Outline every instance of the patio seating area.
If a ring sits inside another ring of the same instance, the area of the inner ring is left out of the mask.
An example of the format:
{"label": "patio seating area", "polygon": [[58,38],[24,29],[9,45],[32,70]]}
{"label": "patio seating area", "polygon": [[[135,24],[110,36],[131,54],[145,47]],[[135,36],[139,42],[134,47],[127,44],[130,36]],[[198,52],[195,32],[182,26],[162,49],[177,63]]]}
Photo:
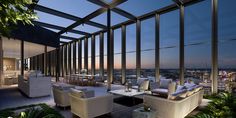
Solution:
{"label": "patio seating area", "polygon": [[[35,104],[41,103],[45,103],[55,109],[59,111],[65,118],[69,118],[73,116],[72,112],[73,113],[77,114],[76,110],[71,112],[72,108],[73,110],[73,105],[71,109],[70,107],[70,103],[68,103],[70,98],[69,99],[67,98],[68,101],[63,103],[57,103],[58,101],[54,99],[56,98],[59,100],[63,100],[65,96],[70,97],[64,94],[66,93],[60,93],[63,95],[60,95],[53,90],[49,96],[33,98],[29,98],[23,94],[19,92],[17,86],[13,86],[11,87],[5,88],[1,88],[0,90],[1,94],[0,101],[0,110],[7,108],[12,108],[20,106]],[[143,106],[143,102],[138,102],[140,103],[135,105],[129,106],[123,105],[119,103],[115,102],[117,100],[122,99],[127,102],[125,103],[129,105],[127,98],[123,99],[121,95],[116,95],[111,92],[112,99],[111,103],[107,104],[108,105],[112,105],[112,109],[110,114],[106,115],[106,114],[99,117],[105,118],[109,117],[116,118],[125,117],[123,118],[128,118],[132,117],[132,111]],[[94,96],[95,96],[99,97],[110,94],[106,92],[106,87],[105,85],[97,87],[89,86],[77,86],[65,84],[62,85],[64,85],[64,89],[67,88],[76,88],[76,90],[87,90],[92,91],[94,92]],[[112,90],[117,91],[115,90],[119,90],[125,92],[125,87],[120,85],[112,85]],[[81,103],[73,103],[77,101],[72,100],[72,104],[74,105],[75,109],[82,108],[76,106],[82,106],[80,105],[75,105]],[[142,99],[144,94],[140,94],[136,96],[137,98]],[[203,102],[202,106],[208,102],[203,100]],[[96,109],[101,107],[97,107],[93,105],[90,107],[96,108]],[[96,98],[94,98],[94,102],[97,103]],[[198,111],[197,108],[195,112],[194,110],[193,113]],[[57,83],[52,84],[57,86]],[[59,83],[60,86],[63,83]],[[106,99],[104,102],[108,102]],[[86,109],[82,109],[80,110],[84,110]],[[105,112],[103,113],[107,113],[109,112]],[[114,102],[113,101],[114,98]]]}
{"label": "patio seating area", "polygon": [[0,1],[0,8],[0,117],[17,118],[31,117],[40,118],[45,116],[55,118],[125,118],[192,118],[204,116],[222,118],[236,116],[236,56],[234,52],[235,48],[236,30],[235,0],[189,0],[90,0],[29,0],[21,1]]}

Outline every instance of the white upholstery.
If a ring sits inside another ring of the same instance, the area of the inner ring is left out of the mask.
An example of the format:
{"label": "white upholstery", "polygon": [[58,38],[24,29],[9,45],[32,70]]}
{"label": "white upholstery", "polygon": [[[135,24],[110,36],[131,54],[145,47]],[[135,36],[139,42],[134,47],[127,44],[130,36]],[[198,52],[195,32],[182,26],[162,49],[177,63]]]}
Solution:
{"label": "white upholstery", "polygon": [[195,93],[190,96],[180,100],[171,100],[159,97],[147,95],[144,96],[144,103],[152,109],[156,111],[156,118],[183,118],[189,114],[191,112],[197,107],[198,107],[201,102],[202,102],[203,94],[203,90],[201,90]]}
{"label": "white upholstery", "polygon": [[29,97],[37,97],[46,96],[51,94],[51,77],[33,77],[29,76],[27,81],[22,77],[24,76],[19,75],[18,78],[18,87],[23,93]]}
{"label": "white upholstery", "polygon": [[56,104],[57,105],[63,107],[65,107],[70,106],[69,97],[69,93],[71,92],[70,88],[75,88],[73,87],[75,86],[62,83],[58,83],[60,84],[54,84],[53,87],[53,91],[54,101]]}
{"label": "white upholstery", "polygon": [[76,115],[82,118],[93,118],[101,115],[106,114],[111,112],[113,108],[113,96],[109,94],[102,96],[93,97],[89,98],[85,98],[77,97],[72,94],[70,94],[71,112]]}
{"label": "white upholstery", "polygon": [[148,78],[138,78],[137,81],[136,85],[133,85],[132,88],[134,89],[138,89],[140,87],[141,90],[145,90],[145,91],[149,89],[149,82]]}
{"label": "white upholstery", "polygon": [[170,94],[174,93],[176,88],[176,83],[174,82],[169,83],[168,81],[168,87],[166,88],[167,87],[161,88],[159,88],[151,90],[152,94],[157,94],[164,95],[168,97],[170,96]]}

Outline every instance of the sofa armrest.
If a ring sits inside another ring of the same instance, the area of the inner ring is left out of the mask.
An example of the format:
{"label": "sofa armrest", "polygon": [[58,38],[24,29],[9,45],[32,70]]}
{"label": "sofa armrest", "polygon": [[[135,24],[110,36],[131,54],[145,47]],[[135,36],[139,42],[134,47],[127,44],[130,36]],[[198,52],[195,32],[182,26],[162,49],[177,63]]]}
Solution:
{"label": "sofa armrest", "polygon": [[104,96],[100,96],[89,98],[85,99],[87,98],[82,99],[85,101],[87,107],[85,107],[89,110],[89,114],[91,114],[95,112],[100,113],[107,113],[112,111],[113,105],[113,96],[111,95],[106,95]]}
{"label": "sofa armrest", "polygon": [[112,111],[113,106],[112,101],[113,103],[113,96],[111,95],[100,96],[96,97],[88,98],[80,98],[73,96],[75,95],[70,94],[70,98],[71,108],[72,113],[73,113],[81,117],[93,117],[108,113]]}

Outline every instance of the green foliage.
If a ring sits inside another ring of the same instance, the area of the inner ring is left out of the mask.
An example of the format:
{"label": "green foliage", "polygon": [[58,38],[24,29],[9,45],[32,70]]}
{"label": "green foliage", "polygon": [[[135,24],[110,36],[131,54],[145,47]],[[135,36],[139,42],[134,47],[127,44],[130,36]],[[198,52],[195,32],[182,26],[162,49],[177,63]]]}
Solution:
{"label": "green foliage", "polygon": [[31,20],[36,19],[37,19],[36,13],[26,7],[32,4],[36,4],[31,1],[33,0],[0,0],[0,36],[5,36],[9,37],[10,35],[11,30],[12,30],[15,28],[16,24],[20,22],[24,24],[32,24]]}
{"label": "green foliage", "polygon": [[193,118],[234,118],[236,115],[236,99],[234,95],[230,93],[221,93],[217,95],[214,95],[214,97],[209,97],[212,98],[212,102],[210,102],[208,106],[199,113],[197,115],[190,117]]}
{"label": "green foliage", "polygon": [[11,111],[7,110],[4,110],[0,112],[0,118],[5,118],[10,117],[8,116],[14,117],[13,114],[15,114]]}
{"label": "green foliage", "polygon": [[[0,118],[8,118],[9,116],[13,118],[64,118],[61,114],[47,105],[45,104],[38,104],[36,105],[30,105],[27,107],[28,106],[19,107],[11,109],[6,109],[2,111],[0,111]],[[16,114],[12,111],[19,109],[17,108],[21,109],[23,108],[27,108],[26,110],[18,114]]]}

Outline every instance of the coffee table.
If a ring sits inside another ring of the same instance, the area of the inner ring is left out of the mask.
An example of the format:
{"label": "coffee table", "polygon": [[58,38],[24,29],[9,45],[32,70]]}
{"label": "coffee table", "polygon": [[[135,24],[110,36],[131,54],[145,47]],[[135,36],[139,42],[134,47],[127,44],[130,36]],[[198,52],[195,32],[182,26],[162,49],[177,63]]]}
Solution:
{"label": "coffee table", "polygon": [[116,90],[108,91],[113,94],[118,95],[129,97],[133,97],[139,95],[141,95],[145,93],[144,91],[139,91],[135,89],[131,89],[131,91],[129,92],[127,92],[123,89],[117,89],[119,90]]}
{"label": "coffee table", "polygon": [[120,89],[118,90],[114,90],[110,91],[111,94],[118,95],[122,97],[115,98],[114,101],[115,102],[122,105],[126,106],[131,107],[138,104],[143,103],[143,100],[138,97],[134,97],[136,96],[145,94],[145,92],[143,91],[138,91],[135,89],[131,89],[131,91],[130,92],[126,92],[124,89]]}

